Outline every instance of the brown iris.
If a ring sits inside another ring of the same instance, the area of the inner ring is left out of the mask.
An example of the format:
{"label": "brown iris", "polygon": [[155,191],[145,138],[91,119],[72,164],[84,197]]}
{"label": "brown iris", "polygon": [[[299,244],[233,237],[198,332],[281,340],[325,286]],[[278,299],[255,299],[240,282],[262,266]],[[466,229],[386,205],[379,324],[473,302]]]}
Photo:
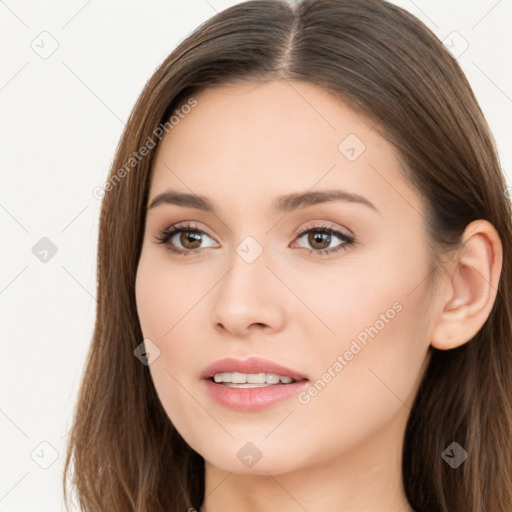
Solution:
{"label": "brown iris", "polygon": [[[331,237],[330,233],[324,231],[322,232],[317,231],[313,232],[313,231],[308,234],[308,243],[310,243],[313,248],[318,249],[325,249],[329,247],[331,241]],[[321,244],[327,242],[326,244],[320,247],[316,246],[317,243]]]}
{"label": "brown iris", "polygon": [[180,243],[187,249],[195,249],[199,247],[202,241],[201,234],[193,231],[182,231],[180,238]]}

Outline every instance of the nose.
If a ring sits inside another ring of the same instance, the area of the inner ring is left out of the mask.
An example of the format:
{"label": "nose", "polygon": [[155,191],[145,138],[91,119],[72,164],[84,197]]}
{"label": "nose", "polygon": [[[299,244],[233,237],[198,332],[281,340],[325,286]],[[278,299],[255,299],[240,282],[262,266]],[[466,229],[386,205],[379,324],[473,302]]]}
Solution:
{"label": "nose", "polygon": [[211,321],[215,328],[239,337],[257,332],[270,332],[282,330],[285,322],[285,305],[284,288],[274,272],[267,267],[267,260],[265,250],[254,262],[248,262],[237,254],[230,260],[231,268],[216,286],[216,293],[212,295],[213,305],[211,316]]}

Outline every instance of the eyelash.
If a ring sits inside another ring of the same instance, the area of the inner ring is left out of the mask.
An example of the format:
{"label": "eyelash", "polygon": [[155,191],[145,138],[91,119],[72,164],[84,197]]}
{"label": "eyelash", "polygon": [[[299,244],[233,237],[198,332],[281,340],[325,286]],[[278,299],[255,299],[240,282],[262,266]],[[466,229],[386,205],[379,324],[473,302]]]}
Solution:
{"label": "eyelash", "polygon": [[[297,239],[311,232],[317,232],[325,234],[334,235],[344,241],[340,245],[333,249],[310,250],[309,255],[326,255],[331,254],[343,249],[346,250],[355,243],[355,238],[340,231],[328,225],[318,225],[297,231],[294,235]],[[199,229],[195,226],[191,224],[186,223],[172,226],[167,229],[162,231],[154,237],[158,240],[157,244],[163,244],[167,246],[166,249],[176,254],[180,254],[183,256],[188,256],[199,252],[205,248],[200,248],[188,250],[179,249],[167,243],[178,233],[185,232],[191,232],[198,234],[209,236],[205,231]]]}

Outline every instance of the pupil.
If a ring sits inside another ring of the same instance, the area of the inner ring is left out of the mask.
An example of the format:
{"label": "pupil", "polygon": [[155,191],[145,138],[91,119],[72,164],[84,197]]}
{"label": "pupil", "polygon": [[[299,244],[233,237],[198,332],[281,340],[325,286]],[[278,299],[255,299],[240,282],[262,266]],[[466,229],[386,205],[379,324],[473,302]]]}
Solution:
{"label": "pupil", "polygon": [[[309,236],[309,242],[313,247],[321,249],[324,248],[328,247],[330,244],[331,237],[329,233],[323,232],[311,232]],[[315,245],[320,242],[321,246],[319,248]],[[322,247],[322,240],[324,243]]]}
{"label": "pupil", "polygon": [[195,233],[188,231],[190,232],[182,232],[180,241],[183,245],[185,247],[194,249],[195,248],[199,247],[201,243],[201,236],[199,233]]}

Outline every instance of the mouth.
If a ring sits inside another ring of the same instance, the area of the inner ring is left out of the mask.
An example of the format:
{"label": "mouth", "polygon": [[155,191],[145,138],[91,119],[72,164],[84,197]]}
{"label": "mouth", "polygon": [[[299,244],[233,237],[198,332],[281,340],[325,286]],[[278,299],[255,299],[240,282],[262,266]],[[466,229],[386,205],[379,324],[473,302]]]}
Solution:
{"label": "mouth", "polygon": [[245,360],[227,358],[217,361],[205,369],[201,376],[211,397],[217,401],[222,406],[239,411],[257,411],[292,397],[306,386],[309,380],[304,374],[268,360],[253,357]]}
{"label": "mouth", "polygon": [[270,385],[290,384],[290,383],[309,379],[304,374],[272,361],[256,357],[252,357],[244,360],[229,357],[217,361],[207,367],[200,376],[204,379],[210,379],[219,384],[233,384],[237,385],[248,384],[255,384],[255,387]]}
{"label": "mouth", "polygon": [[215,383],[234,388],[252,388],[273,386],[290,384],[298,381],[286,375],[281,375],[273,373],[266,373],[262,372],[258,373],[252,373],[248,374],[239,372],[221,372],[216,374],[210,379]]}

